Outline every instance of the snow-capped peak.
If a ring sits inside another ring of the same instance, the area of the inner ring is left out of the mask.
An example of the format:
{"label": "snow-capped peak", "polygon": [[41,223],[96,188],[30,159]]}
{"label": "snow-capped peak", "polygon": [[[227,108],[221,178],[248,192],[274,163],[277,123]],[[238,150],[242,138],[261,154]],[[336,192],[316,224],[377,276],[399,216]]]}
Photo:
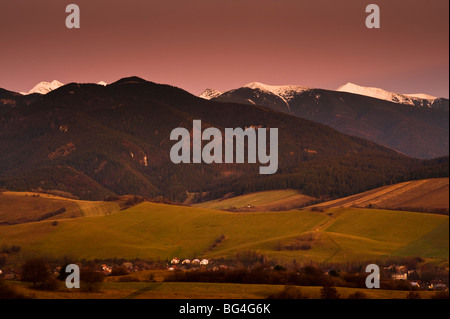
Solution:
{"label": "snow-capped peak", "polygon": [[44,81],[39,83],[34,87],[27,93],[21,92],[23,95],[34,94],[32,93],[46,94],[64,85],[64,84],[56,80],[55,80],[51,82],[46,82]]}
{"label": "snow-capped peak", "polygon": [[423,104],[423,100],[424,101],[432,102],[438,98],[429,95],[423,94],[403,94],[391,92],[378,88],[372,87],[368,87],[360,86],[352,83],[348,83],[336,89],[337,91],[351,93],[371,97],[388,101],[398,103],[410,105],[414,105]]}
{"label": "snow-capped peak", "polygon": [[311,89],[312,88],[293,85],[285,85],[279,86],[269,85],[258,82],[253,82],[243,86],[254,89],[259,89],[264,91],[268,91],[274,94],[279,95],[283,95],[287,93],[288,92],[295,92],[300,93]]}
{"label": "snow-capped peak", "polygon": [[260,89],[258,90],[269,92],[276,95],[280,97],[284,100],[289,101],[293,98],[296,93],[301,93],[305,91],[312,90],[310,89],[312,88],[293,85],[287,85],[279,86],[269,85],[258,82],[253,82],[243,86],[245,87],[253,89]]}
{"label": "snow-capped peak", "polygon": [[222,92],[212,89],[207,89],[198,97],[208,100],[210,100],[219,96],[222,95]]}
{"label": "snow-capped peak", "polygon": [[97,83],[99,85],[106,86],[109,84],[103,81],[101,81]]}

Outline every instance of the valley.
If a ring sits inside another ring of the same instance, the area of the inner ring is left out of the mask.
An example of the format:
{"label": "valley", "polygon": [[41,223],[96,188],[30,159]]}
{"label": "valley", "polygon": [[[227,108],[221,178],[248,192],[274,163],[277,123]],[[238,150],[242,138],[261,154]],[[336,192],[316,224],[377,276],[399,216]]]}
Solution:
{"label": "valley", "polygon": [[[57,199],[31,197],[35,207],[47,205],[43,213],[63,205],[68,213],[75,210],[73,203],[84,212],[83,216],[60,215],[51,219],[12,225],[1,226],[0,246],[20,245],[23,256],[37,254],[53,259],[68,256],[78,259],[108,259],[112,258],[164,260],[174,258],[235,258],[237,254],[250,251],[287,263],[294,259],[300,262],[345,262],[380,259],[390,256],[408,256],[448,260],[448,216],[435,214],[370,208],[359,208],[348,205],[319,204],[320,210],[313,208],[266,212],[231,212],[198,207],[189,207],[145,202],[124,210],[119,210],[120,204],[113,202],[85,202]],[[236,206],[253,203],[257,208],[279,201],[283,206],[299,198],[292,191],[286,195],[273,193],[272,200],[264,201],[257,193],[223,201]],[[5,202],[12,201],[17,209],[21,205],[14,201],[18,195],[9,195],[7,191],[0,196],[3,219],[9,216]],[[226,204],[220,208],[220,202],[214,202],[206,205],[216,209],[227,208]],[[224,238],[218,246],[212,246],[218,237]],[[57,201],[56,206],[50,206],[47,201]],[[31,206],[27,201],[23,201],[24,209]],[[52,223],[57,217],[58,223]]]}
{"label": "valley", "polygon": [[[212,91],[200,98],[173,86],[157,84],[132,76],[109,84],[71,84],[43,83],[46,94],[32,93],[23,95],[0,89],[0,269],[8,284],[24,295],[35,296],[28,286],[16,280],[21,278],[21,266],[38,257],[53,267],[54,276],[69,259],[106,276],[101,291],[61,294],[64,288],[39,293],[39,298],[204,298],[206,293],[212,298],[275,298],[291,292],[280,283],[298,284],[308,298],[319,298],[322,286],[331,282],[346,299],[364,285],[359,281],[364,264],[373,263],[383,265],[383,290],[367,293],[366,298],[403,298],[412,285],[395,280],[395,267],[409,267],[412,278],[420,278],[427,285],[448,283],[449,234],[448,153],[443,132],[449,131],[444,108],[401,104],[351,93],[296,87],[275,87],[256,83],[237,91],[221,93]],[[278,133],[280,143],[269,141],[270,157],[264,155],[260,163],[277,163],[274,175],[261,175],[249,152],[246,162],[238,150],[253,147],[256,137],[243,139],[249,128]],[[203,150],[214,150],[214,156],[202,152],[201,128],[221,138],[231,128],[242,128],[235,152],[229,152],[228,157],[236,156],[236,162],[224,159],[211,141]],[[180,165],[171,159],[175,139],[171,135],[174,129],[194,126],[198,129],[184,129],[179,146],[189,158]],[[405,128],[413,126],[428,134],[411,135],[418,142],[414,153],[403,152]],[[399,138],[397,145],[386,143],[370,130],[377,125],[382,130]],[[419,294],[423,298],[433,298],[424,285]],[[185,147],[183,141],[192,139],[201,145]],[[332,124],[337,122],[353,129],[347,131]],[[400,115],[406,117],[405,123],[396,122]],[[178,294],[170,293],[175,285],[180,289]],[[405,97],[405,101],[417,101],[418,97]],[[385,131],[386,127],[396,128],[398,132]],[[322,121],[325,112],[328,120]]]}

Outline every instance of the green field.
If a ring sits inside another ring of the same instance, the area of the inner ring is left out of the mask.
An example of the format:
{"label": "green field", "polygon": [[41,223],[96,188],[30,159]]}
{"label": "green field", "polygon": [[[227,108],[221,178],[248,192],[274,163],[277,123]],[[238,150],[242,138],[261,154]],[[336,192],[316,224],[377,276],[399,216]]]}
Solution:
{"label": "green field", "polygon": [[301,194],[297,190],[287,189],[285,190],[277,190],[258,192],[221,200],[215,200],[194,205],[194,207],[198,207],[221,210],[238,209],[242,209],[249,210],[249,208],[255,211],[263,211],[287,209],[304,206],[314,200],[314,198]]}
{"label": "green field", "polygon": [[[82,259],[94,259],[123,258],[127,259],[144,258],[160,259],[204,257],[208,258],[235,257],[237,253],[251,250],[286,263],[295,259],[300,262],[341,262],[378,259],[388,256],[418,256],[449,260],[449,227],[448,216],[407,212],[349,208],[333,209],[322,213],[305,210],[296,210],[281,212],[256,212],[236,213],[207,209],[158,204],[146,202],[131,208],[107,215],[59,220],[55,227],[50,221],[45,221],[0,227],[0,245],[20,245],[24,256],[38,255],[50,258],[59,258],[66,256]],[[310,245],[309,250],[287,250],[279,247],[289,246],[292,242]],[[213,249],[212,244],[222,235],[226,238]]]}
{"label": "green field", "polygon": [[[60,291],[53,292],[32,290],[26,283],[18,282],[10,282],[9,284],[17,291],[27,296],[44,299],[265,299],[271,295],[282,291],[285,286],[277,285],[218,283],[188,283],[156,282],[152,283],[144,282],[108,282],[102,283],[99,292],[91,293],[75,290],[69,290],[61,286]],[[347,299],[349,295],[358,291],[364,293],[368,299],[405,299],[408,293],[407,291],[372,289],[361,289],[338,287],[337,290],[341,299]],[[303,295],[310,299],[320,299],[320,293],[321,287],[299,287]],[[428,299],[432,297],[435,292],[427,291],[419,291],[420,295],[422,299]]]}

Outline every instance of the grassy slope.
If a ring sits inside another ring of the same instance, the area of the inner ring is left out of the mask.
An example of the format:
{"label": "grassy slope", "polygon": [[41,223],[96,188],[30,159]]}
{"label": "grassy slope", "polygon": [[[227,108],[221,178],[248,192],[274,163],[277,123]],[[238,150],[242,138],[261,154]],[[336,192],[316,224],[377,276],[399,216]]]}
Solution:
{"label": "grassy slope", "polygon": [[[127,210],[104,216],[60,220],[59,225],[53,226],[47,221],[8,226],[0,226],[0,246],[4,244],[21,246],[24,254],[38,253],[48,257],[70,256],[87,259],[120,257],[127,258],[191,258],[201,256],[212,258],[233,257],[240,251],[254,250],[280,260],[289,261],[295,258],[299,261],[329,261],[340,262],[352,260],[366,260],[388,255],[410,255],[415,256],[432,252],[432,257],[448,259],[448,217],[441,215],[362,209],[344,208],[330,211],[332,215],[308,211],[267,212],[257,213],[234,213],[204,209],[147,203],[143,203]],[[295,240],[300,237],[309,237],[312,249],[304,251],[300,250],[276,250],[277,244]],[[221,234],[225,235],[225,240],[211,251],[210,247]]]}
{"label": "grassy slope", "polygon": [[223,200],[215,200],[194,205],[194,207],[200,207],[212,209],[225,210],[232,208],[247,208],[247,206],[251,206],[255,210],[262,211],[279,209],[280,208],[288,209],[301,206],[311,202],[314,198],[301,194],[296,190],[289,189],[285,190],[277,190],[253,193]]}
{"label": "grassy slope", "polygon": [[414,253],[419,255],[423,257],[434,258],[438,256],[444,256],[446,253],[448,256],[449,243],[448,239],[449,233],[449,224],[448,220],[441,224],[434,229],[430,232],[396,251],[395,254],[403,256],[407,256]]}
{"label": "grassy slope", "polygon": [[[438,215],[396,211],[389,211],[366,209],[343,208],[332,211],[339,217],[329,226],[325,230],[329,236],[335,240],[339,249],[334,257],[338,259],[342,258],[361,257],[365,255],[369,258],[389,254],[406,256],[404,255],[428,257],[428,253],[421,248],[424,244],[428,245],[428,248],[435,252],[434,257],[441,258],[448,258],[449,245],[448,236],[448,217]],[[444,229],[438,234],[439,241],[435,241],[436,238],[431,237],[429,241],[425,238],[433,233],[436,227],[442,227],[444,224]],[[410,247],[407,253],[398,253],[397,250],[409,245]],[[418,241],[422,238],[422,242]]]}
{"label": "grassy slope", "polygon": [[[107,282],[102,284],[99,292],[95,293],[88,293],[74,289],[70,290],[61,287],[61,291],[55,292],[38,291],[28,288],[27,284],[19,282],[11,282],[10,284],[18,291],[28,296],[32,295],[36,298],[47,299],[161,299],[260,299],[264,299],[271,295],[279,292],[283,290],[285,286],[275,285],[243,284],[193,283],[183,283],[161,282],[150,283],[146,282]],[[342,288],[338,287],[338,292],[342,298],[346,298],[351,294],[357,291],[364,292],[369,299],[405,299],[408,292],[391,290]],[[310,299],[320,299],[320,293],[321,287],[300,287],[301,292]],[[420,293],[422,299],[429,299],[436,292],[422,291]]]}
{"label": "grassy slope", "polygon": [[71,218],[90,216],[100,216],[119,211],[119,204],[112,202],[75,200],[48,194],[29,192],[8,192],[0,193],[0,222],[9,222],[16,223],[32,221],[44,215],[58,210],[62,208],[67,209],[64,213],[48,218],[48,220]]}
{"label": "grassy slope", "polygon": [[435,179],[428,179],[415,181],[411,181],[382,187],[359,194],[344,198],[318,204],[313,206],[326,208],[349,207],[355,206],[358,207],[367,207],[370,205],[377,208],[386,209],[402,209],[406,208],[412,211],[430,211],[440,209],[448,212],[449,206],[449,178],[437,178]]}

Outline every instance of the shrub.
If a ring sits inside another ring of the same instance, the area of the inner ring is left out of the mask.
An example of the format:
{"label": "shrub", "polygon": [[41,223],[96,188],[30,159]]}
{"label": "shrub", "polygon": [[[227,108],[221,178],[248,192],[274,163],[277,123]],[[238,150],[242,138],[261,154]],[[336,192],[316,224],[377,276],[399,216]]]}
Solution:
{"label": "shrub", "polygon": [[80,285],[83,290],[90,292],[96,292],[99,290],[100,286],[104,279],[104,275],[91,269],[83,269],[80,274]]}
{"label": "shrub", "polygon": [[53,278],[52,278],[50,270],[46,262],[41,258],[34,258],[26,261],[22,268],[22,281],[26,282],[30,282],[33,284],[33,288],[38,289],[43,289],[43,290],[56,288],[51,282]]}
{"label": "shrub", "polygon": [[60,209],[55,211],[44,214],[36,218],[35,221],[40,221],[51,218],[52,217],[62,214],[66,212],[66,207],[65,209],[64,207]]}
{"label": "shrub", "polygon": [[339,299],[340,297],[335,287],[327,285],[325,285],[321,290],[321,298],[324,299]]}
{"label": "shrub", "polygon": [[108,197],[107,197],[103,200],[106,202],[113,201],[117,201],[121,199],[117,196],[110,196]]}
{"label": "shrub", "polygon": [[55,278],[51,276],[48,279],[43,282],[42,282],[38,288],[41,290],[52,291],[56,291],[58,288],[58,280]]}
{"label": "shrub", "polygon": [[6,264],[7,260],[6,256],[0,254],[0,268],[4,267]]}
{"label": "shrub", "polygon": [[406,297],[408,299],[421,299],[421,297],[419,293],[414,291],[412,291],[408,293]]}
{"label": "shrub", "polygon": [[16,245],[13,245],[9,247],[5,245],[5,246],[2,247],[2,252],[6,254],[8,254],[17,253],[21,251],[21,247]]}
{"label": "shrub", "polygon": [[128,199],[125,203],[126,207],[129,207],[137,205],[143,202],[144,202],[145,199],[142,197],[138,196],[134,196],[133,198]]}
{"label": "shrub", "polygon": [[413,288],[409,282],[405,280],[382,280],[381,283],[381,287],[382,289],[393,290],[402,290],[409,291]]}
{"label": "shrub", "polygon": [[303,295],[301,289],[297,287],[291,286],[285,286],[283,290],[281,292],[271,295],[269,295],[268,299],[307,299],[307,297]]}
{"label": "shrub", "polygon": [[365,293],[360,291],[356,291],[355,293],[349,295],[348,298],[349,299],[368,299],[366,294]]}
{"label": "shrub", "polygon": [[329,271],[328,274],[333,277],[339,277],[340,275],[340,271],[335,269],[333,269]]}
{"label": "shrub", "polygon": [[21,247],[16,245],[12,245],[11,248],[11,252],[16,253],[20,252],[21,251]]}
{"label": "shrub", "polygon": [[152,273],[151,273],[147,276],[146,277],[145,281],[152,282],[156,282],[155,277],[156,276]]}
{"label": "shrub", "polygon": [[447,291],[440,291],[433,294],[431,298],[434,299],[449,299],[449,292]]}
{"label": "shrub", "polygon": [[114,267],[111,272],[111,276],[122,276],[130,274],[125,266],[116,266],[118,267]]}
{"label": "shrub", "polygon": [[276,271],[286,271],[286,268],[280,265],[275,265],[273,269]]}
{"label": "shrub", "polygon": [[33,283],[33,288],[41,290],[54,291],[58,289],[58,284],[56,279],[52,275],[46,263],[41,259],[33,259],[35,260],[30,260],[26,263],[24,265],[22,269],[22,281],[29,282]]}

